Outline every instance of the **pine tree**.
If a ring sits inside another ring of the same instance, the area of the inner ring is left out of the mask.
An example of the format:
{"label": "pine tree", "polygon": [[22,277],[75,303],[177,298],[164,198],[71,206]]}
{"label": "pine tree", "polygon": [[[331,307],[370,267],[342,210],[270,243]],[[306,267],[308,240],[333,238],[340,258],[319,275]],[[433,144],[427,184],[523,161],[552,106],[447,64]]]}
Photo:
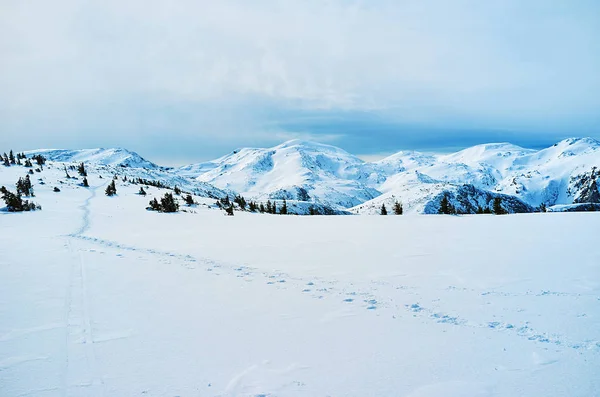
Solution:
{"label": "pine tree", "polygon": [[146,196],[147,193],[146,192],[143,187],[140,187],[140,189],[138,193],[138,194],[142,196]]}
{"label": "pine tree", "polygon": [[173,190],[173,191],[175,195],[180,195],[181,193],[181,189],[180,191],[179,187],[175,186]]}
{"label": "pine tree", "polygon": [[539,207],[539,211],[542,212],[547,212],[547,208],[545,203],[541,203]]}
{"label": "pine tree", "polygon": [[493,210],[494,214],[499,215],[506,214],[506,210],[502,207],[502,199],[499,197],[495,197],[493,203]]}
{"label": "pine tree", "polygon": [[393,208],[395,216],[396,215],[402,215],[403,213],[403,207],[401,202],[397,201],[395,201]]}
{"label": "pine tree", "polygon": [[252,212],[256,212],[257,208],[257,206],[255,202],[251,201],[250,201],[248,205],[249,205],[249,210]]}
{"label": "pine tree", "polygon": [[242,210],[245,210],[247,203],[243,196],[239,195],[238,195],[234,198],[234,202],[237,203]]}
{"label": "pine tree", "polygon": [[7,167],[10,167],[10,162],[8,157],[6,153],[4,153],[3,160],[3,165]]}
{"label": "pine tree", "polygon": [[234,208],[232,204],[229,205],[229,206],[225,208],[226,215],[231,216],[235,215],[234,214]]}
{"label": "pine tree", "polygon": [[277,208],[275,200],[272,204],[272,212],[270,213],[275,214],[277,213]]}
{"label": "pine tree", "polygon": [[192,196],[190,195],[192,194],[187,194],[185,198],[185,201],[188,206],[190,206],[194,204],[194,201]]}
{"label": "pine tree", "polygon": [[85,187],[89,187],[89,185],[88,181],[86,177],[84,177],[83,180],[82,184],[84,188]]}
{"label": "pine tree", "polygon": [[164,197],[162,198],[161,199],[160,205],[162,212],[170,213],[179,211],[179,206],[178,204],[171,193],[165,193]]}
{"label": "pine tree", "polygon": [[105,194],[108,196],[112,196],[116,194],[117,192],[116,186],[115,184],[115,180],[113,179],[109,185],[107,187],[105,191]]}
{"label": "pine tree", "polygon": [[316,215],[316,211],[314,207],[312,206],[310,206],[309,209],[309,215]]}
{"label": "pine tree", "polygon": [[78,172],[80,176],[82,176],[86,177],[87,175],[83,161],[78,167]]}
{"label": "pine tree", "polygon": [[260,203],[259,208],[260,213],[265,213],[266,209],[263,203]]}
{"label": "pine tree", "polygon": [[31,181],[28,174],[27,174],[25,178],[19,178],[19,179],[16,184],[17,194],[20,195],[29,197],[30,196],[34,196]]}
{"label": "pine tree", "polygon": [[385,204],[382,204],[381,210],[380,211],[380,215],[388,215],[387,208],[386,210]]}
{"label": "pine tree", "polygon": [[32,164],[30,159],[26,159],[24,165],[24,166],[29,168],[32,167]]}
{"label": "pine tree", "polygon": [[14,165],[15,163],[16,165],[16,162],[14,154],[12,150],[10,150],[9,157],[10,163]]}
{"label": "pine tree", "polygon": [[46,160],[46,158],[40,154],[33,156],[32,158],[36,161],[39,166],[43,166],[45,164]]}
{"label": "pine tree", "polygon": [[20,194],[16,194],[9,191],[3,185],[0,189],[0,193],[2,193],[2,198],[4,201],[9,212],[16,212],[27,211],[40,210],[41,206],[27,200],[22,199]]}
{"label": "pine tree", "polygon": [[284,215],[288,214],[287,205],[286,199],[284,197],[283,201],[282,206],[280,210],[280,214]]}
{"label": "pine tree", "polygon": [[266,206],[266,212],[270,214],[271,213],[273,212],[273,208],[272,203],[268,199]]}
{"label": "pine tree", "polygon": [[149,209],[156,211],[160,211],[161,210],[160,203],[156,200],[158,199],[154,198],[149,202]]}
{"label": "pine tree", "polygon": [[445,194],[440,202],[440,207],[438,211],[439,214],[455,214],[456,210],[453,205],[449,202],[448,196],[449,195]]}

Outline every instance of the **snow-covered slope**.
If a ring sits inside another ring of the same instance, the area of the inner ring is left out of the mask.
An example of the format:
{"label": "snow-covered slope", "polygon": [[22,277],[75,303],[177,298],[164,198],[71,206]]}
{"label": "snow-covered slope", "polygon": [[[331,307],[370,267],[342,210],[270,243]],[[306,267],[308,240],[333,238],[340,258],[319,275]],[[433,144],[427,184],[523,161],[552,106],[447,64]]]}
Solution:
{"label": "snow-covered slope", "polygon": [[500,197],[510,212],[520,212],[525,208],[533,209],[543,204],[548,206],[600,201],[596,177],[598,173],[593,167],[600,167],[600,142],[591,138],[569,138],[543,150],[526,149],[509,143],[494,143],[478,145],[450,154],[438,154],[402,151],[376,162],[368,163],[334,146],[295,140],[267,149],[247,148],[237,150],[216,160],[179,168],[177,172],[256,199],[283,199],[322,203],[336,207],[353,207],[350,211],[357,213],[375,213],[384,204],[402,201],[407,212],[426,213],[435,211],[434,204],[439,202],[440,195],[449,195],[456,207],[470,211],[471,207],[454,194],[466,185],[473,187],[460,190],[469,193],[470,201],[483,204],[496,197]]}
{"label": "snow-covered slope", "polygon": [[334,206],[351,207],[373,198],[380,194],[376,189],[366,185],[370,174],[364,171],[369,167],[362,160],[334,146],[298,140],[293,140],[271,148],[262,149],[256,148],[248,148],[237,150],[214,161],[184,167],[178,170],[180,174],[194,177],[198,180],[210,183],[223,189],[230,189],[252,199],[283,199],[324,203]]}
{"label": "snow-covered slope", "polygon": [[348,210],[355,213],[376,213],[384,205],[402,200],[406,213],[432,213],[443,195],[448,196],[455,208],[470,212],[476,207],[466,203],[489,206],[489,200],[500,196],[508,212],[520,212],[525,208],[533,209],[542,205],[550,206],[586,203],[600,203],[600,192],[597,182],[600,165],[600,142],[591,138],[569,138],[543,150],[527,149],[507,143],[495,143],[478,145],[450,154],[438,154],[402,151],[376,162],[366,162],[335,146],[299,140],[292,140],[271,148],[242,148],[215,160],[174,169],[160,167],[125,149],[43,150],[30,151],[27,155],[41,153],[50,160],[69,164],[82,162],[131,177],[158,180],[170,186],[176,186],[210,197],[240,194],[251,200],[289,200],[301,214],[311,206],[340,213]]}
{"label": "snow-covered slope", "polygon": [[[137,194],[140,186],[117,178],[117,195],[109,198],[103,193],[115,171],[134,172],[134,168],[88,165],[89,188],[81,186],[81,179],[65,178],[64,163],[49,162],[30,176],[41,211],[18,213],[0,212],[0,397],[178,396],[185,397],[321,397],[325,396],[472,397],[593,397],[600,391],[600,252],[596,247],[600,213],[545,213],[504,216],[378,216],[300,217],[237,212],[231,217],[213,208],[214,199],[194,197],[200,204],[188,207],[177,197],[186,212],[168,214],[145,210],[150,198],[160,198],[166,190],[151,186],[144,197]],[[32,168],[0,165],[0,185],[11,187]]]}
{"label": "snow-covered slope", "polygon": [[[452,196],[453,192],[465,185],[473,185],[478,203],[490,197],[489,193],[513,196],[517,201],[510,199],[515,210],[524,208],[520,202],[535,207],[544,204],[548,206],[563,204],[590,202],[600,202],[600,195],[596,181],[600,164],[600,142],[591,138],[571,138],[562,141],[549,148],[537,151],[523,148],[507,143],[478,145],[455,153],[443,155],[431,155],[412,152],[401,152],[375,163],[388,176],[384,182],[373,187],[382,192],[382,195],[353,209],[353,211],[371,213],[378,210],[381,206],[395,200],[402,200],[409,212],[424,212],[433,211],[432,203],[436,202],[439,195],[445,192]],[[461,204],[456,200],[455,205]]]}
{"label": "snow-covered slope", "polygon": [[233,196],[234,192],[227,192],[208,183],[203,182],[174,173],[169,168],[161,167],[144,159],[136,153],[123,149],[117,148],[113,149],[84,149],[80,150],[46,149],[35,150],[24,152],[29,157],[38,154],[43,155],[47,160],[46,167],[54,170],[62,176],[68,175],[74,179],[82,179],[77,173],[75,166],[83,162],[89,174],[97,174],[108,178],[116,176],[121,180],[132,181],[144,180],[152,183],[157,182],[170,188],[178,187],[183,190],[202,197],[215,198],[221,198],[228,195]]}
{"label": "snow-covered slope", "polygon": [[124,167],[153,169],[160,168],[155,164],[146,160],[136,153],[122,148],[110,148],[108,149],[100,148],[94,149],[82,149],[78,150],[58,149],[43,149],[25,152],[29,156],[37,154],[41,154],[49,160],[60,162],[77,162],[92,163],[102,165],[120,166]]}

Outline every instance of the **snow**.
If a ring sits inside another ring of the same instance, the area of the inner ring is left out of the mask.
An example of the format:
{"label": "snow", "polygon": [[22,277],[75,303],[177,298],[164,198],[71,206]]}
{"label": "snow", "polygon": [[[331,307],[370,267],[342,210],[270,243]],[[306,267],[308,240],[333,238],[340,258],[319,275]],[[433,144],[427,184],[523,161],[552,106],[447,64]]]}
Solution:
{"label": "snow", "polygon": [[[281,200],[296,201],[295,206],[302,214],[311,206],[330,209],[336,213],[374,214],[383,206],[398,200],[402,202],[406,213],[426,213],[439,201],[438,196],[456,191],[465,185],[472,185],[481,192],[473,199],[481,203],[491,194],[503,194],[515,197],[519,207],[528,206],[535,209],[542,204],[549,206],[573,204],[581,195],[581,189],[574,186],[583,175],[600,166],[600,142],[592,138],[568,138],[542,150],[527,149],[508,143],[493,143],[478,145],[450,154],[421,153],[414,151],[402,151],[376,162],[366,162],[338,147],[302,140],[292,140],[270,148],[241,148],[215,160],[172,169],[158,166],[125,149],[40,150],[27,153],[42,153],[51,160],[66,162],[84,162],[97,166],[117,167],[130,175],[163,181],[170,186],[176,185],[205,196],[214,197],[239,194],[254,201]],[[460,202],[452,201],[453,206],[460,206]]]}
{"label": "snow", "polygon": [[[119,167],[88,166],[90,189],[79,186],[80,181],[65,178],[62,163],[49,163],[42,172],[31,175],[41,212],[0,214],[0,396],[401,396],[405,397],[512,396],[593,396],[600,388],[600,252],[596,249],[598,213],[543,213],[501,216],[279,216],[237,212],[232,218],[209,206],[215,199],[195,195],[199,204],[175,215],[146,211],[147,202],[167,190],[150,187],[146,198],[136,194],[140,186],[117,180],[117,196],[106,197],[103,190]],[[13,186],[25,167],[0,167],[0,185]]]}
{"label": "snow", "polygon": [[120,148],[113,148],[109,149],[100,148],[96,149],[83,149],[79,150],[57,149],[43,149],[25,152],[30,157],[36,154],[40,154],[52,161],[67,162],[80,162],[104,165],[119,166],[154,169],[159,167],[157,165],[146,160],[136,153]]}

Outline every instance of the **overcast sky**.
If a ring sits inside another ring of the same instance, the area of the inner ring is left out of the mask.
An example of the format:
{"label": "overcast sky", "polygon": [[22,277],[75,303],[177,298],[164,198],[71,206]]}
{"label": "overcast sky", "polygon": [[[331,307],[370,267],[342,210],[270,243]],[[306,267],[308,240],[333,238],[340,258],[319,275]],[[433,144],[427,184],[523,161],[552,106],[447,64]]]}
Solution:
{"label": "overcast sky", "polygon": [[447,150],[485,142],[508,141],[530,147],[542,147],[568,136],[600,136],[600,0],[404,0],[327,1],[205,0],[1,0],[0,13],[0,150],[42,148],[127,147],[156,162],[178,164],[214,158],[242,146],[270,146],[295,137],[337,145],[357,155],[372,156],[404,149]]}

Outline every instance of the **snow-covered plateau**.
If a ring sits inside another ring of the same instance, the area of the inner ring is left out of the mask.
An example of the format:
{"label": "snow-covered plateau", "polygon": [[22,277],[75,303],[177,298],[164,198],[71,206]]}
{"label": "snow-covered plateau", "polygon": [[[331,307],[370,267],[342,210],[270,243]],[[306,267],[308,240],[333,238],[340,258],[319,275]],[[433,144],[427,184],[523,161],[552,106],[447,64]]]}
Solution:
{"label": "snow-covered plateau", "polygon": [[[599,213],[588,209],[597,209],[596,167],[600,166],[600,143],[590,139],[570,139],[538,152],[506,144],[483,145],[448,155],[402,152],[375,163],[366,163],[339,148],[294,140],[270,149],[242,149],[212,162],[171,169],[158,166],[125,149],[31,151],[49,159],[44,166],[0,165],[0,183],[14,192],[17,179],[29,176],[40,211],[0,213],[0,396],[172,396],[250,397],[267,396],[532,397],[588,397],[600,395],[600,250],[598,246]],[[237,211],[228,217],[214,202],[239,194],[260,202],[285,200],[299,212],[316,205],[359,216],[285,216]],[[503,215],[419,215],[437,211],[442,195],[463,210],[501,198],[507,210],[547,205],[550,211]],[[180,212],[164,213],[146,210],[149,201],[172,191],[178,185]],[[366,216],[399,199],[405,206],[404,216]],[[85,163],[88,188],[75,168],[80,161]],[[114,180],[117,192],[113,197],[105,196],[105,188]],[[187,206],[182,198],[189,193],[195,203]],[[583,206],[590,212],[573,212]]]}

